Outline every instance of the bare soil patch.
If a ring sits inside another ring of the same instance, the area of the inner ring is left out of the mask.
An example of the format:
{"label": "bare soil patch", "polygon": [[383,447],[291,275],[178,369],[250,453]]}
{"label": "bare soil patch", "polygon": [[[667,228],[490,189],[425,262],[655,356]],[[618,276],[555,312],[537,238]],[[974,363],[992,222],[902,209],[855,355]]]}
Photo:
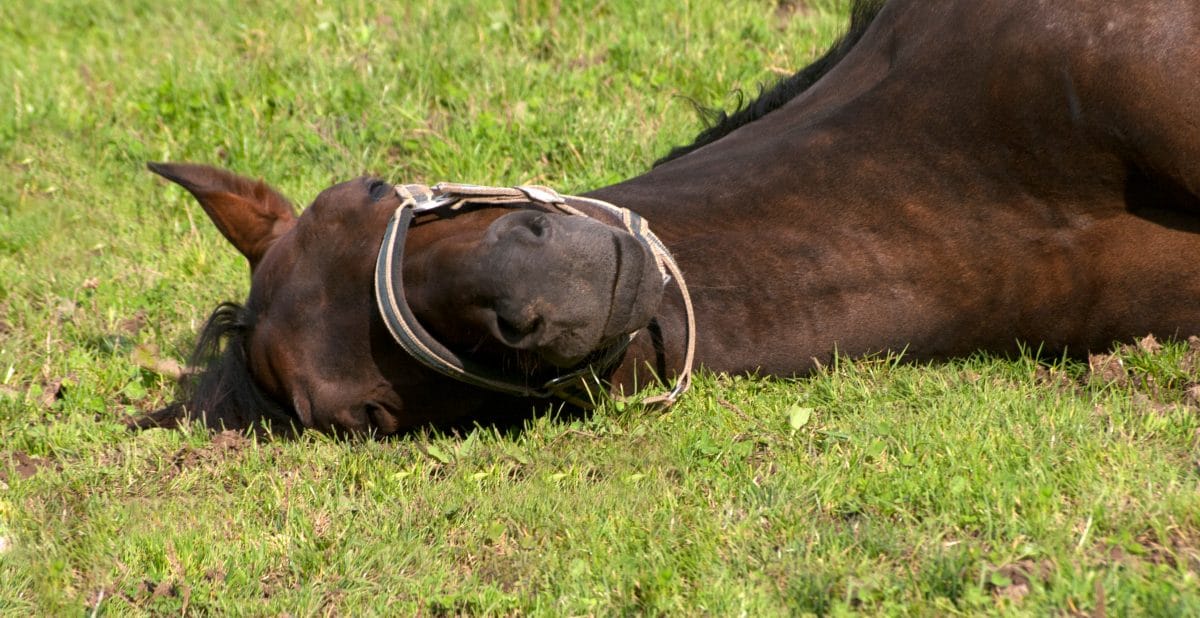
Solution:
{"label": "bare soil patch", "polygon": [[1055,565],[1049,561],[1036,561],[1027,559],[1001,566],[995,569],[991,578],[985,585],[994,596],[1008,599],[1014,602],[1019,602],[1030,593],[1035,582],[1047,582],[1055,569]]}
{"label": "bare soil patch", "polygon": [[805,0],[779,0],[774,11],[773,15],[776,28],[782,30],[786,28],[792,20],[798,17],[804,19],[811,17],[814,11]]}
{"label": "bare soil patch", "polygon": [[52,460],[30,455],[18,451],[3,456],[7,461],[7,465],[0,465],[0,481],[7,483],[12,479],[28,479],[44,469],[61,470],[61,465]]}
{"label": "bare soil patch", "polygon": [[[1133,389],[1133,402],[1140,409],[1163,414],[1176,406],[1200,407],[1200,337],[1192,336],[1187,341],[1187,348],[1176,364],[1179,372],[1188,378],[1182,381],[1172,379],[1170,384],[1163,384],[1147,371],[1139,369],[1129,360],[1137,356],[1157,357],[1165,353],[1162,344],[1151,334],[1134,343],[1117,346],[1110,354],[1089,354],[1088,359],[1088,369],[1079,381],[1078,387],[1091,386],[1110,386]],[[1039,383],[1063,386],[1065,376],[1052,376],[1053,371],[1039,367],[1034,377]]]}
{"label": "bare soil patch", "polygon": [[201,447],[186,447],[177,452],[172,458],[172,469],[176,474],[184,470],[215,463],[236,456],[252,443],[251,439],[239,432],[226,430],[214,435],[211,442]]}

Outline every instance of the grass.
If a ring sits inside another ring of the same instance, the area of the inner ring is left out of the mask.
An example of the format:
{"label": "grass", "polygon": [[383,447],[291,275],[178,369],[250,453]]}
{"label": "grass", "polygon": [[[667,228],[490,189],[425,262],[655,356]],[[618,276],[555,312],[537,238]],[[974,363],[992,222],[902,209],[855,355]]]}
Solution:
{"label": "grass", "polygon": [[9,614],[574,614],[1194,614],[1200,611],[1200,417],[1193,394],[1200,358],[1186,343],[1121,348],[1116,373],[1077,362],[982,356],[925,367],[878,359],[843,362],[803,381],[703,375],[692,394],[666,414],[609,405],[587,419],[536,418],[521,431],[412,436],[387,442],[341,441],[309,433],[296,442],[262,442],[202,431],[125,433],[120,420],[170,400],[170,362],[182,362],[200,324],[218,301],[245,297],[247,270],[188,196],[144,171],[145,160],[201,160],[267,179],[302,204],[333,182],[370,171],[398,181],[542,182],[575,192],[629,177],[700,129],[691,101],[720,107],[810,60],[837,36],[847,9],[832,1],[779,6],[770,1],[512,2],[309,3],[48,0],[0,3],[0,403],[0,611]]}

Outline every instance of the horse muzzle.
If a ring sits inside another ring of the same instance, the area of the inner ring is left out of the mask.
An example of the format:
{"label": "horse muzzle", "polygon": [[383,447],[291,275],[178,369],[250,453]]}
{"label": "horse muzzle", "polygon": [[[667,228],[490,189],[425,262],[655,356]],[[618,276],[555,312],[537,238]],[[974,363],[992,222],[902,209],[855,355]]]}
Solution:
{"label": "horse muzzle", "polygon": [[492,323],[487,325],[497,340],[512,348],[530,351],[556,367],[573,367],[590,354],[646,326],[659,307],[665,286],[651,249],[629,233],[588,218],[521,209],[494,220],[486,235],[474,286],[491,298]]}

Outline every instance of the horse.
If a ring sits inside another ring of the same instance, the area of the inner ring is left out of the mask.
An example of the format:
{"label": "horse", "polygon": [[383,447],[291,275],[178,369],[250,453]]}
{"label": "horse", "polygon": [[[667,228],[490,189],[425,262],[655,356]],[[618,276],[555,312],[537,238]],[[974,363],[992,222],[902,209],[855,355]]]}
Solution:
{"label": "horse", "polygon": [[[420,187],[365,176],[329,187],[297,217],[291,202],[267,184],[204,165],[155,163],[149,169],[186,188],[251,267],[251,287],[245,303],[219,305],[200,334],[196,358],[202,369],[180,401],[150,416],[154,424],[186,417],[235,428],[275,419],[326,432],[385,435],[547,402],[558,405],[680,380],[667,403],[684,389],[691,363],[717,373],[804,376],[831,359],[894,352],[921,363],[982,352],[1008,354],[1030,345],[1049,352],[1078,353],[1151,332],[1164,336],[1200,334],[1200,94],[1200,7],[1188,0],[945,1],[855,2],[847,32],[817,60],[716,122],[639,176],[568,199],[544,188]],[[584,391],[556,389],[566,375]]]}

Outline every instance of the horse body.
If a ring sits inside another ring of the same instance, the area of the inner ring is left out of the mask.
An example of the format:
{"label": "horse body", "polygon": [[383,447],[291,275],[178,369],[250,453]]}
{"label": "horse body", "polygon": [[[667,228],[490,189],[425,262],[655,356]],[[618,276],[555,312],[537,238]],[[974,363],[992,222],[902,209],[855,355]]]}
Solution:
{"label": "horse body", "polygon": [[[806,372],[835,353],[854,356],[893,349],[916,359],[946,358],[979,350],[1010,351],[1020,343],[1079,352],[1147,332],[1174,334],[1200,331],[1194,265],[1200,246],[1193,214],[1200,182],[1200,87],[1178,85],[1176,76],[1195,74],[1200,54],[1195,5],[1180,2],[1141,7],[1115,3],[933,3],[894,1],[886,5],[854,48],[816,84],[777,110],[633,180],[596,191],[593,195],[634,209],[652,220],[690,278],[701,333],[697,356],[710,370],[788,375]],[[679,341],[679,309],[668,293],[664,317],[667,341]],[[645,336],[633,364],[657,357]],[[659,367],[677,364],[678,344],[659,360]]]}
{"label": "horse body", "polygon": [[[932,359],[1032,345],[1079,352],[1150,332],[1165,335],[1200,333],[1200,220],[1200,82],[1200,7],[1185,1],[930,2],[893,0],[877,11],[858,9],[848,37],[798,79],[799,91],[753,118],[728,123],[639,177],[588,194],[642,214],[671,249],[689,282],[696,309],[698,362],[714,371],[801,375],[833,356],[904,350],[913,359]],[[154,169],[190,189],[255,271],[244,330],[208,373],[240,371],[291,417],[312,428],[386,432],[526,402],[455,383],[417,364],[391,341],[371,302],[371,267],[379,238],[396,201],[363,180],[327,189],[300,219],[240,184],[247,182],[211,169],[161,166]],[[450,346],[494,365],[531,373],[576,362],[582,349],[608,345],[624,326],[639,333],[610,379],[614,388],[628,391],[645,382],[646,371],[665,378],[681,368],[686,328],[678,289],[648,287],[643,259],[623,233],[491,208],[413,226],[404,266],[405,287],[417,317]],[[191,406],[220,420],[229,406],[212,387]],[[580,238],[595,247],[582,257],[566,249]],[[509,247],[541,251],[533,259]],[[237,203],[213,195],[241,195]]]}

